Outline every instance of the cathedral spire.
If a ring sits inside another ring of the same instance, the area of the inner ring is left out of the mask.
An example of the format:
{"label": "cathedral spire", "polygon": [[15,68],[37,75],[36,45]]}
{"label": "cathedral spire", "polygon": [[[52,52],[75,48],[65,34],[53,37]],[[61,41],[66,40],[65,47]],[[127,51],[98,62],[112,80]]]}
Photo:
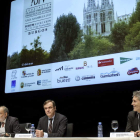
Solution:
{"label": "cathedral spire", "polygon": [[88,0],[88,7],[92,7],[96,6],[95,0]]}
{"label": "cathedral spire", "polygon": [[109,4],[109,0],[101,0],[101,5],[108,5]]}
{"label": "cathedral spire", "polygon": [[83,11],[87,10],[86,9],[85,6],[85,2],[84,5]]}
{"label": "cathedral spire", "polygon": [[97,8],[99,8],[99,0],[97,2]]}
{"label": "cathedral spire", "polygon": [[93,0],[93,6],[96,6],[95,0]]}
{"label": "cathedral spire", "polygon": [[113,1],[114,0],[111,0],[111,5],[114,6]]}

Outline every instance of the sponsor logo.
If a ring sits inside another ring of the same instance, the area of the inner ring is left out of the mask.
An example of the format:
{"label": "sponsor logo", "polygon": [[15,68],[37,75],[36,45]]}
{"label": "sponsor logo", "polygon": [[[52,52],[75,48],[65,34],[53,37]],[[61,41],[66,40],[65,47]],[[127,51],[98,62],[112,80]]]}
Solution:
{"label": "sponsor logo", "polygon": [[47,73],[51,72],[51,69],[43,69],[45,70],[38,69],[37,72],[37,76],[40,76],[42,72],[43,75],[43,73]]}
{"label": "sponsor logo", "polygon": [[70,78],[67,76],[62,76],[64,77],[59,77],[61,78],[57,79],[57,83],[70,82]]}
{"label": "sponsor logo", "polygon": [[93,66],[92,65],[88,65],[87,61],[83,61],[83,66],[81,67],[76,67],[76,70],[78,70],[86,68],[92,68]]}
{"label": "sponsor logo", "polygon": [[81,80],[80,79],[80,76],[76,76],[75,79],[77,81]]}
{"label": "sponsor logo", "polygon": [[[94,79],[95,79],[95,76],[93,75],[84,75],[86,76],[82,76],[81,80],[91,81],[89,80]],[[75,79],[76,81],[80,81],[80,76],[76,76]]]}
{"label": "sponsor logo", "polygon": [[41,74],[41,69],[38,69],[37,74],[37,76],[40,76]]}
{"label": "sponsor logo", "polygon": [[25,83],[21,82],[20,86],[21,88],[26,87],[30,87],[35,84],[35,82],[27,83]]}
{"label": "sponsor logo", "polygon": [[63,66],[59,68],[54,71],[59,71],[63,70]]}
{"label": "sponsor logo", "polygon": [[84,67],[90,68],[94,67],[91,65],[87,65],[87,61],[84,61],[83,64]]}
{"label": "sponsor logo", "polygon": [[83,64],[85,66],[87,66],[87,61],[84,61]]}
{"label": "sponsor logo", "polygon": [[34,75],[34,73],[26,73],[26,70],[24,70],[23,69],[21,78],[33,77]]}
{"label": "sponsor logo", "polygon": [[16,78],[17,70],[13,70],[11,74],[11,79],[16,79],[17,77]]}
{"label": "sponsor logo", "polygon": [[81,76],[83,77],[80,79],[85,80],[95,79],[95,76],[93,75],[85,75],[87,76]]}
{"label": "sponsor logo", "polygon": [[21,81],[20,87],[23,88],[24,87],[24,83],[22,82]]}
{"label": "sponsor logo", "polygon": [[11,88],[15,88],[16,86],[16,80],[12,80],[11,83]]}
{"label": "sponsor logo", "polygon": [[103,73],[101,73],[100,76],[101,78],[105,78],[112,77],[120,76],[120,72],[114,70],[112,71],[108,73],[109,72]]}
{"label": "sponsor logo", "polygon": [[128,58],[120,57],[120,64],[122,64],[131,60],[132,60],[132,58]]}
{"label": "sponsor logo", "polygon": [[136,60],[140,60],[140,57],[136,57]]}
{"label": "sponsor logo", "polygon": [[84,67],[76,67],[76,70],[80,70],[85,68]]}
{"label": "sponsor logo", "polygon": [[26,70],[23,70],[22,73],[23,76],[27,75],[26,74]]}
{"label": "sponsor logo", "polygon": [[47,79],[43,79],[45,80],[42,80],[42,86],[50,86],[51,85],[51,81]]}
{"label": "sponsor logo", "polygon": [[112,58],[110,59],[98,60],[98,67],[108,66],[113,65],[114,65],[114,59]]}
{"label": "sponsor logo", "polygon": [[37,83],[37,85],[41,85],[41,80],[38,80]]}
{"label": "sponsor logo", "polygon": [[65,71],[69,71],[73,69],[73,67],[71,67],[68,65],[66,65],[64,69]]}
{"label": "sponsor logo", "polygon": [[138,74],[139,72],[138,68],[136,67],[134,68],[133,68],[129,70],[128,70],[127,74],[129,75]]}

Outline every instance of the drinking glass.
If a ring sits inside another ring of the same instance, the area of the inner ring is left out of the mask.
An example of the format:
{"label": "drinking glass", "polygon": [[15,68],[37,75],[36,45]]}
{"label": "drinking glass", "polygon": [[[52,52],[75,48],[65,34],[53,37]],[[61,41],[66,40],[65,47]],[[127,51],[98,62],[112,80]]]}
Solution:
{"label": "drinking glass", "polygon": [[118,121],[116,120],[112,120],[111,125],[111,126],[114,131],[115,133],[118,128]]}
{"label": "drinking glass", "polygon": [[28,130],[28,134],[31,129],[31,123],[26,123],[25,128],[27,132]]}

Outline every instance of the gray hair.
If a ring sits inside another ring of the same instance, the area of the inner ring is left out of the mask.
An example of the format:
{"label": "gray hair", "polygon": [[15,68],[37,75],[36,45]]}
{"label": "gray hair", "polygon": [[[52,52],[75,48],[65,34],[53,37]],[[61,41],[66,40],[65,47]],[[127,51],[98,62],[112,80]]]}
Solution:
{"label": "gray hair", "polygon": [[140,102],[140,89],[139,91],[135,91],[133,92],[133,96],[131,97],[135,97],[134,96],[138,98]]}
{"label": "gray hair", "polygon": [[7,117],[9,115],[9,111],[7,107],[5,106],[0,106],[0,108],[3,108],[4,113],[7,113]]}

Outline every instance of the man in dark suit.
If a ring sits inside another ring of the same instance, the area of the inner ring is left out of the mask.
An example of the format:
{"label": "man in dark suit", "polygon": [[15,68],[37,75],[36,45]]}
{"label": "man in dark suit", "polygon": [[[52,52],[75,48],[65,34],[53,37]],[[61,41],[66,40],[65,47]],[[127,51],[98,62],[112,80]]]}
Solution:
{"label": "man in dark suit", "polygon": [[48,101],[45,101],[43,105],[46,115],[41,118],[40,118],[36,132],[36,137],[61,137],[65,136],[66,131],[67,127],[67,119],[64,115],[57,113],[56,112],[56,107],[55,102],[51,100],[46,100]]}
{"label": "man in dark suit", "polygon": [[2,133],[5,133],[5,136],[10,136],[14,137],[15,133],[20,133],[21,130],[20,129],[19,123],[17,118],[10,116],[9,117],[9,112],[8,108],[4,106],[0,106],[0,128],[5,128],[2,130],[6,131]]}
{"label": "man in dark suit", "polygon": [[140,136],[140,91],[134,91],[133,94],[133,98],[132,103],[133,107],[133,111],[130,111],[128,115],[128,117],[126,129],[125,131],[128,132],[134,132],[135,137]]}

